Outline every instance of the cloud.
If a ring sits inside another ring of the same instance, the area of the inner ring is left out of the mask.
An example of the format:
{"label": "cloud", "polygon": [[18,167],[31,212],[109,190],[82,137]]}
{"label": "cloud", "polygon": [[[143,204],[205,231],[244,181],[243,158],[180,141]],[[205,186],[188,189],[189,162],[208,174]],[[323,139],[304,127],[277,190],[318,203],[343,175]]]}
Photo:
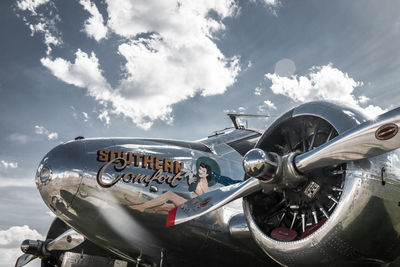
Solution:
{"label": "cloud", "polygon": [[362,104],[368,103],[367,102],[371,99],[363,95],[362,95],[358,98],[358,102]]}
{"label": "cloud", "polygon": [[189,44],[177,48],[175,43],[163,40],[160,36],[153,36],[153,39],[141,39],[127,44],[123,44],[119,47],[119,51],[127,60],[125,68],[127,78],[122,81],[118,91],[121,97],[116,106],[116,112],[132,118],[133,122],[139,125],[146,124],[150,127],[153,120],[160,119],[166,121],[171,120],[172,105],[182,101],[199,93],[203,96],[222,94],[226,91],[227,87],[233,84],[239,70],[238,59],[227,60],[210,39],[206,38],[202,44]]}
{"label": "cloud", "polygon": [[241,107],[243,106],[239,107],[238,108],[239,113],[243,114],[247,109],[247,107]]}
{"label": "cloud", "polygon": [[234,0],[208,1],[185,1],[179,2],[175,0],[169,0],[159,1],[155,0],[141,1],[115,0],[106,0],[109,17],[108,26],[116,33],[122,36],[131,37],[141,33],[157,32],[164,38],[172,40],[178,43],[184,43],[189,44],[195,42],[201,42],[204,37],[211,37],[211,33],[217,30],[223,29],[225,27],[220,20],[208,16],[210,11],[214,11],[222,19],[234,15],[238,8]]}
{"label": "cloud", "polygon": [[32,14],[37,15],[36,9],[40,6],[44,4],[49,2],[49,0],[20,0],[22,1],[17,1],[17,7],[21,10],[25,11],[27,10],[31,12]]}
{"label": "cloud", "polygon": [[89,0],[80,0],[79,2],[84,8],[84,9],[90,13],[90,17],[85,21],[84,26],[84,30],[88,36],[93,38],[98,42],[102,39],[107,37],[108,28],[104,25],[104,20],[102,15],[99,11],[96,5]]}
{"label": "cloud", "polygon": [[311,68],[309,74],[305,76],[301,76],[293,75],[289,77],[283,77],[276,74],[267,73],[264,78],[271,80],[272,84],[270,88],[274,94],[284,95],[296,102],[304,102],[316,100],[327,100],[336,101],[353,107],[358,109],[362,109],[370,118],[374,117],[384,112],[385,110],[377,106],[369,105],[368,107],[362,108],[359,104],[365,104],[368,99],[364,96],[357,98],[354,94],[354,89],[363,85],[363,82],[357,82],[347,74],[332,66],[332,64],[328,64],[328,65]]}
{"label": "cloud", "polygon": [[[33,229],[31,229],[26,225],[22,226],[13,226],[6,230],[0,230],[0,266],[8,266],[12,263],[16,262],[17,258],[22,254],[20,247],[21,242],[26,239],[39,240],[44,240],[44,237],[40,233]],[[35,266],[40,266],[40,261],[37,261]]]}
{"label": "cloud", "polygon": [[[125,59],[122,78],[116,87],[112,89],[104,77],[97,58],[94,52],[89,55],[78,49],[73,63],[60,58],[45,57],[41,59],[42,64],[50,70],[56,77],[65,82],[88,90],[88,94],[104,106],[104,110],[97,116],[109,125],[111,114],[129,117],[135,124],[144,129],[149,129],[155,120],[161,120],[169,123],[173,121],[172,106],[198,94],[204,97],[222,94],[235,82],[240,69],[239,58],[235,56],[227,57],[221,52],[213,40],[219,32],[225,29],[223,19],[236,15],[237,7],[233,0],[215,1],[189,1],[177,2],[172,0],[158,1],[146,1],[108,0],[107,4],[108,18],[107,25],[109,30],[123,38],[123,43],[118,46],[118,53]],[[210,16],[212,10],[216,15]],[[88,7],[90,2],[84,1]]]}
{"label": "cloud", "polygon": [[274,103],[269,100],[265,100],[267,101],[264,101],[264,103],[268,108],[276,110],[277,108]]}
{"label": "cloud", "polygon": [[0,230],[0,246],[2,247],[6,247],[19,246],[21,242],[25,239],[44,239],[44,237],[34,229],[30,229],[29,226],[25,225],[23,226],[13,226],[6,230]]}
{"label": "cloud", "polygon": [[18,163],[16,162],[9,162],[2,160],[0,162],[1,165],[0,166],[1,166],[6,169],[10,168],[13,169],[18,168]]}
{"label": "cloud", "polygon": [[41,135],[46,135],[49,140],[53,140],[58,139],[58,133],[56,132],[51,132],[44,127],[42,126],[36,125],[35,128],[35,133]]}
{"label": "cloud", "polygon": [[262,114],[266,114],[269,112],[267,111],[273,110],[277,110],[277,108],[275,104],[271,101],[269,100],[267,100],[262,103],[264,104],[262,104],[257,107],[258,113]]}
{"label": "cloud", "polygon": [[265,5],[265,6],[272,7],[276,7],[280,5],[280,1],[278,0],[250,0],[250,2],[254,3],[259,2]]}
{"label": "cloud", "polygon": [[262,3],[263,1],[265,5],[276,6],[280,3],[279,2],[278,0],[262,0]]}
{"label": "cloud", "polygon": [[106,125],[110,125],[110,121],[111,119],[107,110],[103,110],[98,116],[98,118],[102,121],[104,121]]}
{"label": "cloud", "polygon": [[279,0],[250,0],[250,2],[255,3],[259,3],[263,5],[272,15],[277,16],[277,10],[281,5],[281,1]]}
{"label": "cloud", "polygon": [[46,67],[51,70],[54,76],[67,83],[79,87],[88,89],[88,94],[98,100],[106,100],[110,101],[112,98],[112,91],[111,87],[103,76],[99,66],[98,59],[93,51],[90,56],[79,49],[75,52],[76,57],[74,63],[72,63],[61,58],[52,59],[48,57],[41,59],[41,63]]}
{"label": "cloud", "polygon": [[[72,63],[61,58],[51,59],[50,57],[42,58],[41,63],[51,71],[53,75],[64,82],[78,87],[87,89],[89,95],[99,101],[103,106],[103,110],[98,116],[99,119],[106,122],[106,125],[110,123],[109,111],[106,109],[108,101],[109,102],[118,104],[119,98],[104,77],[100,68],[98,60],[94,52],[89,55],[79,49],[75,54],[75,61]],[[78,117],[75,107],[71,106],[70,107],[73,111],[74,118]],[[83,112],[83,116],[85,116]]]}
{"label": "cloud", "polygon": [[[31,36],[33,36],[37,33],[41,33],[44,38],[44,42],[47,48],[45,53],[49,56],[52,50],[52,46],[56,47],[62,45],[63,43],[61,35],[56,26],[57,23],[61,21],[54,3],[48,0],[23,0],[17,2],[17,7],[19,11],[24,12],[23,19],[31,31]],[[38,12],[38,6],[46,5],[47,9],[42,9],[41,12]]]}

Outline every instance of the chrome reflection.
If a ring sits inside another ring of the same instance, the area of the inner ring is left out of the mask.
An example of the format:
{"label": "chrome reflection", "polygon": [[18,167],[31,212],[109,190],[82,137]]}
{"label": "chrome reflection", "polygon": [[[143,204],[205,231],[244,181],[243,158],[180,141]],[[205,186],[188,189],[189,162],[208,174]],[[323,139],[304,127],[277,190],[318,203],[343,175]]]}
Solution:
{"label": "chrome reflection", "polygon": [[36,184],[43,199],[47,206],[58,216],[60,216],[67,211],[78,190],[82,177],[85,161],[84,155],[85,153],[83,141],[72,141],[67,143],[59,145],[49,152],[43,159],[39,165],[36,176]]}
{"label": "chrome reflection", "polygon": [[69,250],[81,244],[85,241],[85,237],[74,230],[73,229],[69,229],[61,235],[47,244],[46,248],[48,251],[59,250]]}
{"label": "chrome reflection", "polygon": [[246,174],[250,176],[268,180],[272,178],[275,174],[278,168],[279,164],[279,156],[275,153],[268,153],[258,148],[256,148],[251,150],[244,156],[243,161],[243,167]]}
{"label": "chrome reflection", "polygon": [[40,171],[39,174],[39,178],[42,183],[44,183],[51,179],[51,176],[52,172],[50,168],[46,166],[43,166]]}

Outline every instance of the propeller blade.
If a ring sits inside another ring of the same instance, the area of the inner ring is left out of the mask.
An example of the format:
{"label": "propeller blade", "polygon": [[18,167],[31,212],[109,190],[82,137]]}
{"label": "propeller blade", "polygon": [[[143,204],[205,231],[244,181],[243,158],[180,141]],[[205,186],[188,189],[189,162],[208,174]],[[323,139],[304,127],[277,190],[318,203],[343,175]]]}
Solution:
{"label": "propeller blade", "polygon": [[85,241],[86,239],[84,236],[78,233],[72,229],[69,229],[61,235],[47,244],[46,249],[47,251],[60,250],[68,250],[72,249],[76,247]]}
{"label": "propeller blade", "polygon": [[242,197],[246,196],[255,192],[261,189],[260,181],[258,179],[251,177],[243,182],[219,188],[201,195],[188,201],[181,205],[169,211],[166,224],[167,227],[183,223],[194,219],[215,210],[232,201]]}
{"label": "propeller blade", "polygon": [[298,171],[305,173],[314,169],[325,167],[341,163],[377,156],[391,151],[400,147],[400,134],[398,134],[400,123],[400,108],[396,108],[379,116],[374,120],[365,122],[345,132],[329,142],[303,154],[299,155],[295,157],[294,163]]}
{"label": "propeller blade", "polygon": [[27,264],[36,258],[37,258],[37,256],[30,254],[24,254],[20,256],[17,260],[15,264],[15,267],[21,267]]}

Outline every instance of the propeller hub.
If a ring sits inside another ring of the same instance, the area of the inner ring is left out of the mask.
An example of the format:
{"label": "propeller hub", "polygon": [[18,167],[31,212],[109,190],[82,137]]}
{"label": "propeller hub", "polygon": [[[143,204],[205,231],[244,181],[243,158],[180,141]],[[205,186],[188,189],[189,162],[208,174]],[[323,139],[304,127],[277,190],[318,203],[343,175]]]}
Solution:
{"label": "propeller hub", "polygon": [[261,149],[255,148],[246,153],[243,159],[243,167],[245,172],[248,176],[255,177],[262,180],[268,181],[272,181],[278,171],[280,164],[280,157],[278,154],[271,152],[266,152]]}

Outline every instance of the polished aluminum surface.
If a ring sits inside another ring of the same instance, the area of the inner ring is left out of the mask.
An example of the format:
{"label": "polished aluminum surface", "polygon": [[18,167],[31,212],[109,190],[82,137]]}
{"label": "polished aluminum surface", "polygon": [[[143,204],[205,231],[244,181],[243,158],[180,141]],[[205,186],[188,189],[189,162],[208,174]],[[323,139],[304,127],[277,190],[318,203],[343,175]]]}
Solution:
{"label": "polished aluminum surface", "polygon": [[46,252],[47,251],[43,250],[44,241],[38,240],[32,240],[26,239],[28,240],[24,240],[21,245],[20,248],[23,253],[30,254],[41,257],[41,256],[45,256],[42,254],[46,254]]}
{"label": "polished aluminum surface", "polygon": [[[224,197],[235,199],[226,189],[238,190],[233,194],[240,198],[244,194],[240,189],[247,193],[263,188],[264,195],[281,193],[282,188],[297,187],[300,182],[305,185],[298,192],[306,192],[309,198],[313,198],[318,186],[309,181],[302,183],[303,176],[297,174],[293,160],[296,153],[304,153],[329,140],[336,140],[346,131],[364,122],[365,118],[354,110],[325,102],[316,102],[302,105],[288,113],[267,130],[257,145],[261,149],[275,144],[262,143],[274,132],[275,127],[286,126],[287,136],[277,136],[273,138],[287,138],[288,146],[277,147],[283,155],[277,189],[255,178],[251,178],[240,184],[244,176],[240,153],[226,143],[252,137],[255,132],[239,130],[216,135],[202,141],[210,150],[192,147],[193,142],[180,146],[175,142],[151,139],[115,138],[84,139],[63,144],[50,151],[41,162],[36,177],[37,186],[45,202],[56,215],[77,231],[85,234],[90,241],[133,263],[157,264],[169,259],[178,259],[183,262],[225,260],[225,265],[239,264],[238,259],[252,266],[257,265],[259,259],[267,261],[265,257],[254,254],[254,247],[243,244],[241,236],[248,242],[253,242],[248,237],[238,199],[187,223],[166,228],[165,221],[168,210],[196,197],[201,197],[205,204],[225,202]],[[342,194],[329,209],[317,206],[312,209],[327,219],[318,230],[299,240],[286,242],[274,240],[254,218],[254,205],[249,202],[250,196],[244,200],[243,207],[249,231],[262,250],[280,264],[291,266],[314,266],[328,265],[345,266],[373,261],[381,263],[393,261],[400,250],[400,219],[398,206],[400,191],[400,154],[398,150],[375,157],[347,163],[347,168],[325,169],[332,175],[346,176],[341,186],[331,187]],[[237,184],[226,187],[221,183],[203,186],[202,191],[189,191],[190,183],[199,179],[199,162],[200,158],[208,158],[208,165],[219,165],[219,175],[235,180]],[[156,158],[184,164],[184,176],[179,176],[172,182],[172,169],[154,177],[160,162]],[[286,213],[287,218],[307,231],[310,222],[302,209],[298,207],[295,216]],[[122,158],[111,162],[98,160],[100,150],[113,151]],[[125,164],[129,153],[154,157],[155,162],[141,158],[136,167],[134,158],[130,164]],[[298,122],[304,122],[304,132],[292,132],[289,123],[291,118],[298,118]],[[393,128],[377,128],[376,133],[379,138],[391,137]],[[331,129],[324,124],[314,125],[311,120],[302,120],[303,117],[318,117],[332,125]],[[101,178],[107,183],[115,181],[110,187],[99,185],[99,171],[104,168]],[[323,127],[323,140],[316,140],[315,136]],[[315,224],[321,219],[313,213],[310,217]],[[264,211],[268,213],[268,206],[263,206]],[[233,257],[231,253],[238,253],[239,257]],[[220,192],[219,196],[214,196],[214,192]],[[306,137],[299,139],[298,134]],[[335,130],[340,136],[334,136]]]}
{"label": "polished aluminum surface", "polygon": [[222,131],[222,133],[217,132],[217,133],[207,138],[201,139],[197,141],[208,146],[214,146],[220,144],[226,144],[226,143],[255,136],[256,137],[260,135],[260,133],[252,130],[233,130],[227,129]]}
{"label": "polished aluminum surface", "polygon": [[293,109],[291,116],[294,118],[298,117],[311,116],[322,118],[328,122],[333,125],[336,130],[340,134],[366,121],[368,119],[360,111],[342,104],[338,102],[315,101],[313,102],[305,103]]}
{"label": "polished aluminum surface", "polygon": [[250,235],[250,233],[245,216],[241,213],[242,214],[238,214],[232,217],[229,222],[229,231],[232,236],[239,239],[248,238]]}
{"label": "polished aluminum surface", "polygon": [[259,178],[267,181],[272,180],[278,170],[280,158],[276,153],[269,153],[257,148],[254,148],[246,153],[243,159],[243,167],[245,172],[248,176],[253,177]]}
{"label": "polished aluminum surface", "polygon": [[20,247],[21,251],[25,253],[27,253],[30,247],[29,242],[29,240],[24,240],[26,241],[23,241]]}
{"label": "polished aluminum surface", "polygon": [[71,267],[82,266],[105,267],[127,267],[128,263],[124,261],[118,260],[112,260],[106,257],[97,256],[93,255],[87,255],[79,253],[67,252],[66,252],[63,257],[62,263],[62,267]]}
{"label": "polished aluminum surface", "polygon": [[46,246],[46,250],[50,251],[57,250],[69,250],[74,248],[81,244],[85,241],[85,237],[74,230],[70,229],[65,232],[61,235],[55,239],[49,242]]}
{"label": "polished aluminum surface", "polygon": [[27,264],[38,257],[34,256],[36,255],[28,254],[24,254],[22,255],[18,258],[16,262],[15,267],[21,267]]}
{"label": "polished aluminum surface", "polygon": [[287,154],[283,156],[281,162],[280,171],[277,175],[277,185],[280,189],[287,188],[294,188],[298,186],[302,182],[306,181],[306,177],[299,173],[296,169],[293,164],[294,159],[297,154],[296,152],[292,152]]}
{"label": "polished aluminum surface", "polygon": [[[93,243],[114,253],[124,259],[136,263],[139,258],[143,262],[159,264],[162,252],[167,255],[166,259],[173,259],[168,250],[187,251],[180,259],[190,262],[199,252],[198,244],[204,244],[202,253],[210,254],[212,247],[234,248],[244,258],[249,257],[249,261],[255,261],[252,250],[240,249],[240,245],[229,232],[229,222],[231,218],[241,212],[241,203],[233,202],[208,215],[203,216],[185,225],[165,228],[165,215],[177,203],[191,199],[198,191],[189,191],[189,180],[197,176],[199,160],[203,159],[212,167],[216,178],[219,174],[229,180],[239,182],[243,179],[244,173],[241,164],[242,157],[236,150],[224,143],[228,140],[237,140],[254,136],[255,131],[237,130],[207,139],[204,143],[213,148],[213,152],[206,152],[202,149],[193,148],[193,141],[187,144],[183,142],[159,139],[109,138],[86,139],[69,142],[61,145],[49,152],[39,165],[38,173],[45,166],[52,170],[51,178],[44,184],[37,174],[37,185],[45,202],[57,216],[73,228],[84,234]],[[184,163],[184,177],[180,174],[169,174],[167,165],[167,172],[162,171],[160,176],[155,177],[157,164],[164,164],[164,161],[153,163],[144,160],[142,156],[137,166],[135,159],[124,167],[116,162],[99,161],[100,150],[105,150],[122,155],[128,163],[127,155],[142,155],[148,158],[169,160],[177,163]],[[219,182],[208,186],[210,190],[224,186]],[[99,184],[99,179],[106,184],[113,183],[106,187]],[[223,257],[225,264],[229,264],[230,257]],[[170,175],[175,175],[176,179],[168,178]],[[54,201],[63,203],[55,206]]]}
{"label": "polished aluminum surface", "polygon": [[260,181],[253,177],[251,177],[243,182],[229,186],[222,187],[214,190],[192,199],[179,206],[169,212],[169,216],[172,216],[171,221],[171,226],[176,225],[192,220],[217,209],[225,205],[230,202],[242,197],[253,193],[261,189]]}
{"label": "polished aluminum surface", "polygon": [[[392,124],[398,128],[400,124],[400,108],[397,108],[379,116],[374,120],[365,122],[358,126],[342,134],[333,140],[317,148],[296,157],[295,162],[296,168],[301,172],[305,173],[311,170],[333,165],[344,162],[358,160],[372,157],[389,152],[400,147],[400,134],[397,134],[397,129],[394,133],[389,139],[382,139],[381,137],[377,137],[378,130],[385,126],[389,126]],[[391,128],[390,130],[396,129],[397,128]]]}
{"label": "polished aluminum surface", "polygon": [[64,211],[67,211],[81,183],[83,176],[83,171],[85,164],[85,153],[83,141],[72,141],[60,145],[51,150],[42,160],[39,165],[36,175],[36,184],[44,201],[51,211],[53,212],[58,216],[63,216]]}

